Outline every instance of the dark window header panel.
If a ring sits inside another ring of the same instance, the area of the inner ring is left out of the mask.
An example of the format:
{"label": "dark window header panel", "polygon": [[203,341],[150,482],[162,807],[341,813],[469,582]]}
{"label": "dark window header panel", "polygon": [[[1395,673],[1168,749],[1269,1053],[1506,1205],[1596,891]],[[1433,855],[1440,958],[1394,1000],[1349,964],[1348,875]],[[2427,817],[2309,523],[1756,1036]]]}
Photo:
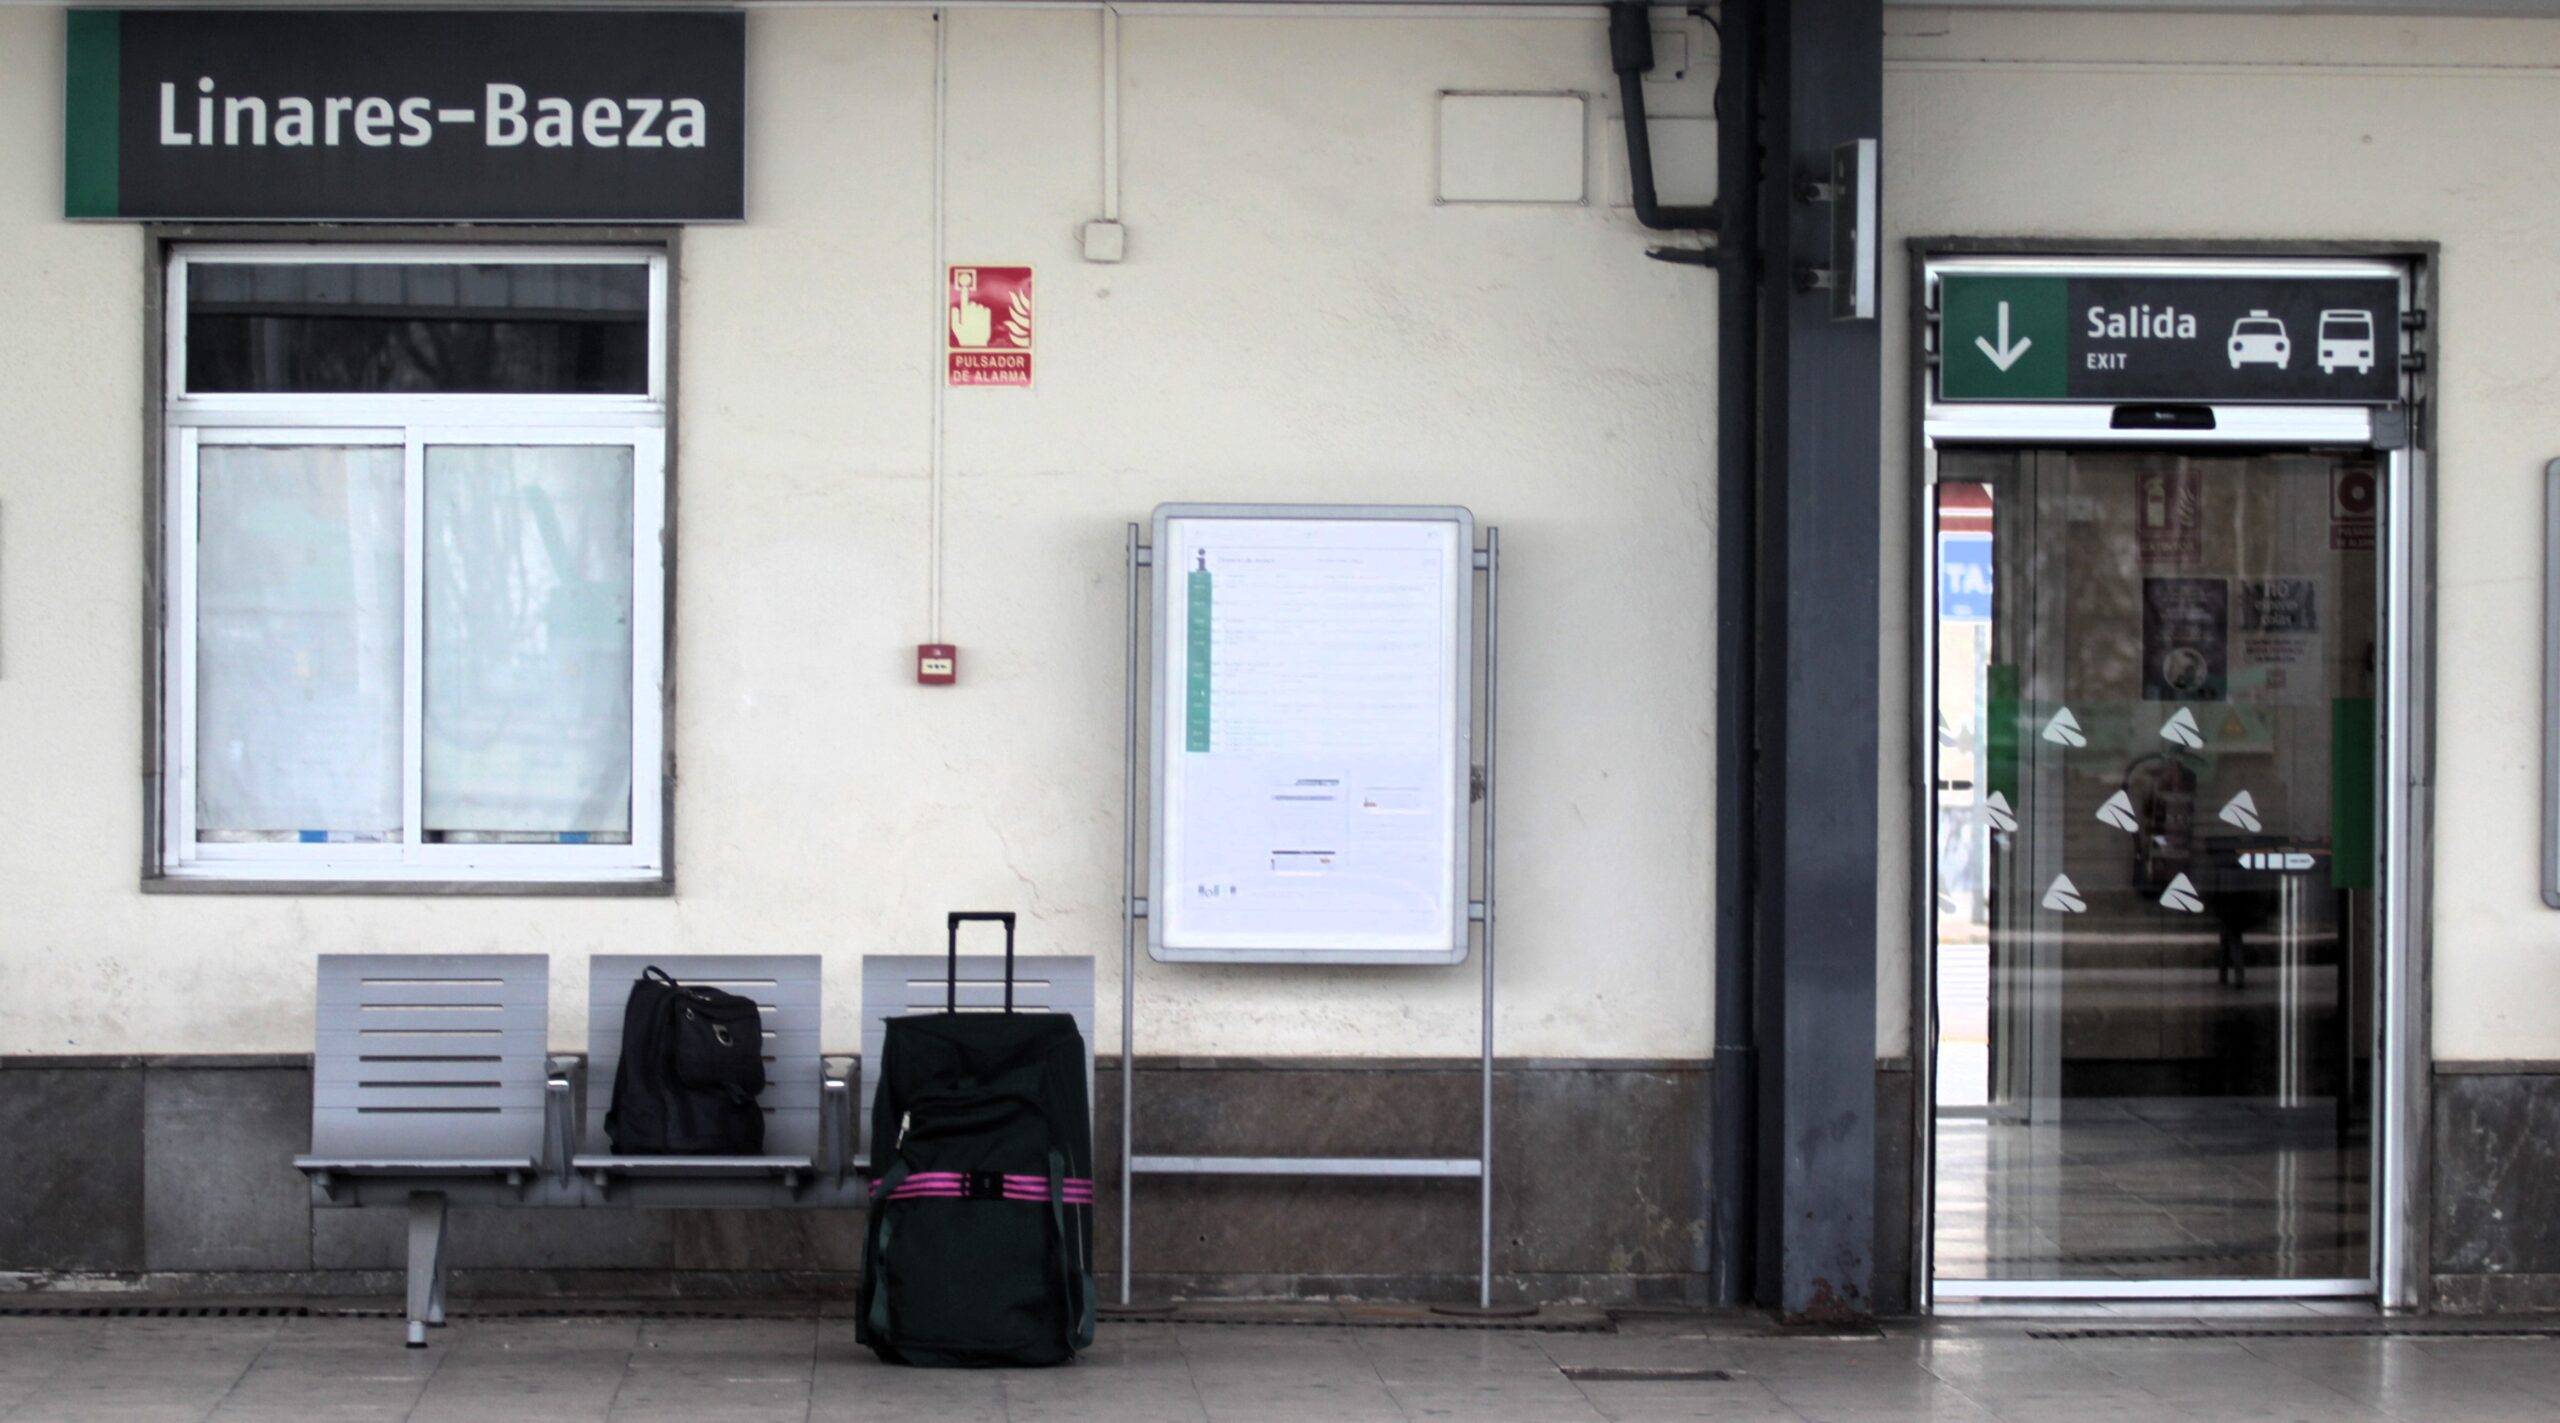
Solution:
{"label": "dark window header panel", "polygon": [[189,393],[400,394],[646,394],[650,269],[641,263],[197,263],[186,267],[186,388]]}

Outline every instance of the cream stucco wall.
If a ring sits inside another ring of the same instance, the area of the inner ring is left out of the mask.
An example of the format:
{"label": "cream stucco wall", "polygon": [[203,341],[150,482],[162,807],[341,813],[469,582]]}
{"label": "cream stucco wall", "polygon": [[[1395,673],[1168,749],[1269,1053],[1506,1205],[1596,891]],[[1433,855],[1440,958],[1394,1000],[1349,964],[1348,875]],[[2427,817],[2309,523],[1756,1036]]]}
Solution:
{"label": "cream stucco wall", "polygon": [[[2443,243],[2436,439],[2439,508],[2438,721],[2432,977],[2435,1055],[2452,1059],[2560,1059],[2560,918],[2539,899],[2541,466],[2560,452],[2560,247],[2560,163],[2539,138],[2560,122],[2560,23],[2279,17],[2117,16],[1892,8],[1888,10],[1885,221],[1895,256],[1885,269],[1887,366],[1884,804],[1906,809],[1907,448],[1904,238],[1917,235],[2430,240]],[[1881,1053],[1908,1052],[1907,838],[1899,820],[1888,825],[1879,1006]]]}
{"label": "cream stucco wall", "polygon": [[[344,950],[547,951],[555,957],[554,1042],[582,1041],[585,955],[605,951],[818,951],[828,955],[833,1043],[852,1048],[860,953],[935,949],[946,908],[1021,909],[1026,949],[1104,959],[1104,1042],[1116,1044],[1124,525],[1163,500],[1463,502],[1505,534],[1502,1041],[1506,1052],[1580,1056],[1703,1056],[1709,1016],[1712,281],[1642,256],[1649,235],[1609,206],[1435,207],[1435,94],[1438,89],[1608,89],[1600,18],[1128,17],[1123,26],[1127,263],[1081,263],[1073,231],[1098,208],[1099,19],[1092,12],[959,11],[950,22],[950,256],[1038,267],[1038,387],[950,394],[944,634],[963,650],[959,688],[916,688],[910,649],[926,637],[927,459],[940,297],[931,251],[933,21],[922,11],[764,9],[751,12],[750,222],[687,233],[680,299],[677,896],[667,900],[220,897],[140,893],[143,255],[136,228],[60,221],[60,11],[0,6],[0,406],[0,870],[0,1053],[306,1051],[314,955]],[[1148,968],[1142,1051],[1400,1055],[1473,1051],[1475,971]],[[1588,127],[1596,183],[1607,129],[1596,105]]]}
{"label": "cream stucco wall", "polygon": [[[295,1051],[307,1046],[312,956],[330,950],[547,950],[556,956],[555,1040],[579,1041],[586,953],[778,948],[828,953],[836,1040],[849,1047],[859,953],[930,948],[946,907],[1023,909],[1028,949],[1103,958],[1106,1043],[1117,1035],[1122,527],[1163,499],[1462,501],[1506,533],[1503,1047],[1552,1055],[1702,1055],[1709,1021],[1713,295],[1704,273],[1643,261],[1647,235],[1610,207],[1435,207],[1433,94],[1442,88],[1610,90],[1599,18],[1130,13],[1123,24],[1127,263],[1083,264],[1072,234],[1098,208],[1098,23],[1089,12],[957,11],[951,22],[949,254],[1040,269],[1039,387],[950,395],[944,632],[964,650],[959,689],[914,688],[908,650],[925,636],[926,479],[936,291],[931,265],[931,21],[923,11],[753,11],[750,222],[687,233],[680,350],[679,895],[666,901],[148,896],[140,893],[142,234],[59,220],[61,12],[0,5],[0,424],[0,1053]],[[2560,391],[2559,185],[2539,137],[2560,117],[2560,23],[2115,15],[1892,8],[1887,15],[1888,235],[2440,240],[2440,734],[2433,946],[2436,1051],[2446,1058],[2560,1058],[2560,920],[2538,900],[2540,478]],[[1471,1050],[1473,972],[1145,968],[1145,1051],[1406,1054]],[[1904,270],[1886,263],[1885,609],[1879,1051],[1906,1053]],[[1656,112],[1703,113],[1703,75],[1655,94]],[[1601,104],[1588,125],[1595,184],[1615,169]]]}

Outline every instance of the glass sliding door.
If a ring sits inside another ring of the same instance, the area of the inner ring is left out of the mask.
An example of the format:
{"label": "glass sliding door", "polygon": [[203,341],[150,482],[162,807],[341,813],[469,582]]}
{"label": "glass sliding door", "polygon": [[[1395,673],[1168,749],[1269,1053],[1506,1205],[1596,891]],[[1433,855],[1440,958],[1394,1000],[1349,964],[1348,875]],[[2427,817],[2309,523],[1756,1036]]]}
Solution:
{"label": "glass sliding door", "polygon": [[2357,453],[1943,449],[1937,510],[1936,811],[1933,1279],[1940,1293],[2147,1291],[2189,1282],[2206,1294],[2255,1282],[2340,1286],[2370,1278],[2377,912],[2376,700],[2380,657],[2373,456]]}

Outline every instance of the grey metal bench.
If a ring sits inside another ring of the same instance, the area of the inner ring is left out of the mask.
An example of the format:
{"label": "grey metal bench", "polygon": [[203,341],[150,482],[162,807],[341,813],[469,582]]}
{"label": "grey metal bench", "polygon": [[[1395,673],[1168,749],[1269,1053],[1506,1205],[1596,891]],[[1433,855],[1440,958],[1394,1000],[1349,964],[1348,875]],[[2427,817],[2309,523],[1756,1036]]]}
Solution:
{"label": "grey metal bench", "polygon": [[[863,964],[861,1059],[867,1071],[877,1073],[889,1018],[911,1013],[945,1012],[950,961],[946,955],[864,955]],[[1021,1011],[1063,1012],[1072,1015],[1085,1040],[1088,1102],[1092,1100],[1094,1069],[1094,960],[1089,956],[1027,955],[1015,959],[1014,1006]],[[958,959],[957,1006],[962,1011],[1002,1011],[1004,1000],[1004,961],[1002,955],[963,955]],[[872,1147],[871,1092],[864,1091],[859,1106],[860,1163],[867,1165]]]}
{"label": "grey metal bench", "polygon": [[[325,955],[320,958],[311,1153],[296,1158],[321,1206],[407,1205],[408,1211],[406,1333],[414,1347],[444,1318],[447,1208],[452,1204],[539,1207],[863,1208],[868,1200],[853,1149],[868,1138],[868,1101],[857,1119],[849,1063],[822,1056],[823,964],[818,955],[599,955],[589,962],[589,1057],[548,1054],[549,956],[523,955]],[[630,984],[652,963],[686,983],[713,985],[754,998],[764,1013],[768,1085],[760,1100],[767,1113],[766,1153],[748,1157],[613,1155],[604,1128]],[[933,955],[866,955],[862,1052],[876,1064],[889,1017],[944,1008],[946,958]],[[1016,1007],[1072,1014],[1086,1039],[1089,1094],[1093,1070],[1094,963],[1090,957],[1040,956],[1017,959]],[[961,1009],[1002,1010],[1002,957],[965,956],[959,962]]]}
{"label": "grey metal bench", "polygon": [[[312,1151],[297,1158],[319,1206],[407,1205],[407,1341],[415,1348],[444,1317],[446,1220],[449,1204],[548,1207],[862,1208],[867,1192],[852,1172],[850,1088],[821,1058],[821,960],[808,956],[600,955],[590,962],[591,1060],[548,1054],[549,958],[527,955],[323,955],[319,961]],[[757,999],[766,1018],[768,1152],[752,1157],[611,1155],[604,1130],[629,984],[652,962],[684,982],[716,985]]]}
{"label": "grey metal bench", "polygon": [[311,1152],[294,1163],[311,1178],[317,1205],[406,1204],[408,1208],[407,1341],[423,1346],[427,1326],[443,1322],[445,1221],[448,1201],[519,1201],[541,1186],[548,1139],[557,1143],[568,1126],[567,1083],[553,1076],[547,1053],[548,957],[533,955],[325,955],[319,958]]}

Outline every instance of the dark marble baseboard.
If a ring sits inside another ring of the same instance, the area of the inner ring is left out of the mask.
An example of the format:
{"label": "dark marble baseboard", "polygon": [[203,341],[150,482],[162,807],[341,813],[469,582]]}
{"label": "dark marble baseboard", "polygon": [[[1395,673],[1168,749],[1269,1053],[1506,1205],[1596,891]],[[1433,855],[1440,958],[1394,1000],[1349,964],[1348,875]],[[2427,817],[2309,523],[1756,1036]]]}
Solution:
{"label": "dark marble baseboard", "polygon": [[2437,1077],[2485,1075],[2492,1076],[2560,1076],[2560,1061],[2535,1059],[2473,1059],[2438,1061],[2432,1068]]}
{"label": "dark marble baseboard", "polygon": [[[306,1144],[310,1084],[302,1059],[248,1058],[9,1059],[0,1075],[0,1140],[43,1145],[0,1154],[0,1288],[75,1279],[219,1293],[381,1287],[402,1262],[398,1212],[315,1210],[289,1159]],[[1505,1298],[1699,1304],[1707,1277],[1703,1157],[1712,1068],[1707,1062],[1520,1060],[1497,1067],[1496,1272]],[[1197,1297],[1307,1294],[1431,1298],[1472,1294],[1478,1218],[1474,1183],[1148,1178],[1137,1199],[1139,1281]],[[550,1211],[457,1210],[452,1248],[459,1278],[496,1293],[738,1294],[798,1279],[792,1289],[828,1294],[860,1261],[860,1216],[802,1212]],[[2434,1076],[2430,1308],[2470,1313],[2560,1308],[2560,1063],[2446,1063]],[[1204,1058],[1139,1061],[1141,1152],[1473,1155],[1477,1070],[1465,1061]],[[1907,1310],[1912,1190],[1909,1064],[1890,1060],[1878,1068],[1875,1297],[1882,1312]],[[1118,1072],[1098,1079],[1103,1189],[1098,1264],[1116,1272]]]}
{"label": "dark marble baseboard", "polygon": [[[1681,1277],[1704,1290],[1704,1200],[1688,1144],[1702,1138],[1710,1095],[1708,1065],[1496,1068],[1493,1250],[1497,1277],[1576,1290],[1554,1298],[1608,1302],[1630,1297],[1639,1278]],[[1141,1278],[1186,1281],[1186,1292],[1260,1294],[1282,1289],[1391,1298],[1409,1280],[1463,1281],[1471,1296],[1479,1251],[1479,1191],[1476,1181],[1156,1176],[1141,1178],[1133,1200],[1132,1270]],[[1138,1154],[1474,1158],[1478,1149],[1480,1074],[1472,1065],[1334,1063],[1327,1067],[1156,1063],[1142,1058],[1135,1072]],[[1120,1077],[1099,1077],[1096,1119],[1106,1126],[1097,1193],[1116,1203]],[[1117,1210],[1102,1212],[1096,1262],[1115,1274],[1120,1262]]]}
{"label": "dark marble baseboard", "polygon": [[[453,1267],[448,1272],[448,1289],[454,1300],[507,1300],[722,1301],[852,1299],[859,1277],[854,1271],[797,1270],[606,1268],[564,1269]],[[405,1274],[398,1268],[284,1271],[231,1271],[0,1275],[0,1298],[26,1302],[37,1297],[67,1305],[134,1293],[158,1300],[396,1300],[404,1293]]]}
{"label": "dark marble baseboard", "polygon": [[[1478,1283],[1473,1273],[1351,1274],[1187,1274],[1140,1272],[1134,1278],[1131,1301],[1138,1304],[1179,1300],[1265,1299],[1344,1299],[1471,1304],[1478,1298]],[[1493,1293],[1496,1304],[1600,1301],[1610,1306],[1694,1308],[1694,1283],[1687,1275],[1529,1273],[1498,1276]],[[1108,1305],[1120,1299],[1117,1275],[1100,1279],[1100,1298]]]}
{"label": "dark marble baseboard", "polygon": [[2440,1308],[2465,1312],[2560,1307],[2560,1072],[2530,1071],[2486,1072],[2438,1072],[2434,1085],[2431,1261],[2435,1278],[2430,1296]]}
{"label": "dark marble baseboard", "polygon": [[2560,1273],[2480,1275],[2472,1274],[2437,1275],[2431,1282],[2429,1309],[2448,1314],[2545,1314],[2560,1312]]}
{"label": "dark marble baseboard", "polygon": [[[0,1154],[0,1287],[137,1286],[181,1294],[376,1293],[396,1285],[405,1250],[400,1211],[315,1208],[291,1157],[307,1147],[311,1078],[305,1059],[117,1058],[14,1060],[0,1076],[0,1139],[42,1146]],[[1703,1189],[1690,1144],[1704,1139],[1710,1066],[1702,1062],[1504,1061],[1497,1072],[1496,1267],[1506,1298],[1694,1302],[1703,1286]],[[1195,1296],[1317,1292],[1361,1296],[1472,1297],[1480,1215],[1474,1182],[1156,1177],[1139,1182],[1137,1270]],[[731,1295],[775,1288],[828,1295],[845,1287],[860,1264],[863,1218],[854,1212],[456,1209],[448,1244],[456,1291],[483,1294]],[[1475,1156],[1480,1081],[1473,1063],[1427,1060],[1139,1060],[1141,1152]],[[1118,1072],[1099,1073],[1100,1265],[1118,1269]]]}
{"label": "dark marble baseboard", "polygon": [[1875,1312],[1881,1315],[1904,1315],[1914,1310],[1912,1267],[1916,1213],[1913,1153],[1916,1128],[1913,1071],[1909,1058],[1894,1058],[1878,1062],[1874,1119],[1877,1159],[1873,1215],[1876,1237],[1871,1281]]}
{"label": "dark marble baseboard", "polygon": [[[697,1304],[856,1299],[860,1277],[855,1271],[455,1268],[449,1273],[449,1288],[455,1300],[538,1301],[552,1300],[683,1301]],[[405,1280],[399,1269],[275,1271],[234,1271],[0,1275],[0,1301],[41,1301],[66,1306],[136,1295],[158,1300],[280,1300],[390,1302],[402,1294]],[[1478,1293],[1473,1274],[1142,1273],[1136,1279],[1131,1298],[1139,1305],[1179,1300],[1325,1299],[1473,1303]],[[1615,1306],[1694,1309],[1686,1276],[1529,1274],[1502,1276],[1494,1292],[1497,1303],[1546,1303],[1603,1299]],[[1121,1299],[1117,1274],[1103,1274],[1097,1279],[1099,1299],[1108,1306]]]}
{"label": "dark marble baseboard", "polygon": [[[44,1146],[0,1154],[0,1290],[68,1285],[137,1287],[192,1294],[378,1294],[396,1287],[405,1249],[400,1211],[315,1209],[291,1156],[307,1147],[311,1079],[306,1058],[274,1056],[0,1059],[0,1139]],[[1705,1302],[1709,1268],[1706,1193],[1712,1063],[1680,1060],[1505,1059],[1496,1066],[1496,1293],[1506,1300],[1695,1306]],[[1215,1297],[1473,1298],[1480,1220],[1475,1182],[1147,1177],[1139,1183],[1133,1263],[1141,1293]],[[854,1212],[455,1210],[449,1247],[457,1292],[493,1296],[729,1297],[771,1292],[828,1296],[848,1287],[861,1256],[862,1217]],[[1138,1150],[1150,1154],[1474,1156],[1480,1076],[1467,1059],[1140,1058]],[[1875,1302],[1887,1314],[1910,1307],[1910,1063],[1878,1063]],[[1098,1263],[1117,1295],[1119,1071],[1097,1073]]]}

